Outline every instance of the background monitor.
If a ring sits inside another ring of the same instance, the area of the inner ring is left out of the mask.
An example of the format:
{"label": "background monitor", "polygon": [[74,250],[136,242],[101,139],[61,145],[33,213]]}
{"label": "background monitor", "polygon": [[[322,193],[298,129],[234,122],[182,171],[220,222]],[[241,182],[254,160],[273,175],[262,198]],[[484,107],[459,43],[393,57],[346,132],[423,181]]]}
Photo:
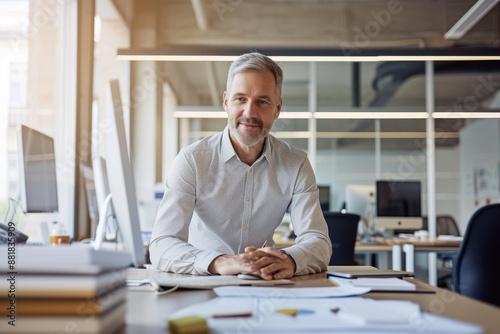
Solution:
{"label": "background monitor", "polygon": [[145,262],[145,250],[142,239],[140,226],[133,171],[128,152],[126,135],[125,130],[120,91],[118,80],[111,80],[110,84],[111,96],[113,104],[113,108],[108,108],[106,112],[106,120],[105,139],[106,167],[111,197],[111,201],[113,206],[122,243],[125,250],[131,253],[133,264],[137,267],[142,266]]}
{"label": "background monitor", "polygon": [[80,166],[80,171],[82,176],[83,188],[84,189],[88,212],[91,222],[91,235],[95,237],[95,231],[97,227],[97,223],[99,219],[99,210],[97,200],[95,182],[92,167],[86,165],[82,163]]}
{"label": "background monitor", "polygon": [[53,138],[25,125],[20,125],[17,130],[18,142],[19,182],[19,197],[22,210],[26,213],[54,213],[58,211],[58,202],[55,151]]}
{"label": "background monitor", "polygon": [[347,213],[353,213],[359,215],[363,221],[366,228],[368,223],[373,219],[375,207],[375,185],[358,185],[350,184],[346,186],[345,199],[346,206],[345,207]]}
{"label": "background monitor", "polygon": [[330,211],[330,186],[326,185],[318,185],[319,193],[319,198],[320,204],[322,211]]}
{"label": "background monitor", "polygon": [[421,212],[421,185],[420,181],[396,181],[378,180],[376,183],[376,205],[377,227],[386,229],[417,230],[422,228],[423,224],[423,220]]}

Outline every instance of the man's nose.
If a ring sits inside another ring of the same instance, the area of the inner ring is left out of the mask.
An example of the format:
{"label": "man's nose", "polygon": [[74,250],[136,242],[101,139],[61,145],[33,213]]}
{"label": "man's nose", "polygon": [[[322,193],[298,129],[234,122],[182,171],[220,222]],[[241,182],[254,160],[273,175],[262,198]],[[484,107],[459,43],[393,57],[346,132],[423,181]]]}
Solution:
{"label": "man's nose", "polygon": [[256,111],[255,113],[256,108],[253,104],[252,101],[248,101],[244,106],[243,115],[248,118],[251,118],[256,116]]}

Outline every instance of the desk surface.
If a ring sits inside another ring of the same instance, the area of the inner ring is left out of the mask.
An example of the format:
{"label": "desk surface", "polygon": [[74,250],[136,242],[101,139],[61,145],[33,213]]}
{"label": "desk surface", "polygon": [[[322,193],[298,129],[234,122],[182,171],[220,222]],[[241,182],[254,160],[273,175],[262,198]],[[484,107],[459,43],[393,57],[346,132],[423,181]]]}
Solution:
{"label": "desk surface", "polygon": [[[408,293],[367,293],[364,297],[384,300],[406,300],[418,303],[423,311],[461,320],[482,326],[485,333],[498,333],[498,320],[500,316],[500,309],[478,301],[457,294],[447,290],[433,287],[417,280],[412,280],[419,288],[435,290],[436,294]],[[193,304],[203,302],[216,297],[215,293],[211,290],[190,290],[176,291],[168,295],[158,296],[153,291],[135,290],[129,287],[127,308],[125,333],[167,333],[167,315]],[[295,283],[294,287],[326,286],[333,285],[326,277],[325,273],[309,275],[292,278]],[[336,267],[329,267],[331,271]]]}
{"label": "desk surface", "polygon": [[[355,251],[382,251],[391,250],[393,245],[400,245],[409,244],[414,245],[415,249],[424,248],[436,248],[436,250],[440,250],[442,248],[447,248],[458,249],[461,244],[461,240],[442,240],[438,239],[430,240],[423,240],[401,239],[384,239],[380,238],[382,239],[377,239],[378,244],[364,244],[358,241],[355,246]],[[292,238],[292,240],[285,240],[277,242],[276,245],[277,248],[282,248],[291,246],[295,244],[295,242]]]}

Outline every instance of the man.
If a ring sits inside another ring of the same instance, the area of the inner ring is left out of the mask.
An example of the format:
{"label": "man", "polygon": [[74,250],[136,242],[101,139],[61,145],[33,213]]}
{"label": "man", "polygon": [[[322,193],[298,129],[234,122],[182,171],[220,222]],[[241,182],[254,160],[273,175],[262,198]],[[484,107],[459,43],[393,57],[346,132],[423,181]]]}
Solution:
{"label": "man", "polygon": [[[228,125],[223,132],[203,139],[182,149],[176,158],[166,181],[164,197],[159,209],[150,244],[150,255],[152,263],[158,269],[180,273],[228,275],[249,272],[258,272],[264,280],[279,279],[326,270],[331,254],[331,245],[326,224],[319,203],[319,193],[314,174],[305,152],[271,136],[269,132],[282,107],[281,90],[283,76],[281,68],[269,58],[259,53],[250,53],[242,56],[232,63],[228,75],[226,91],[223,95],[223,106],[228,115]],[[296,245],[279,251],[273,247],[273,232],[279,225],[288,208],[296,236]]]}

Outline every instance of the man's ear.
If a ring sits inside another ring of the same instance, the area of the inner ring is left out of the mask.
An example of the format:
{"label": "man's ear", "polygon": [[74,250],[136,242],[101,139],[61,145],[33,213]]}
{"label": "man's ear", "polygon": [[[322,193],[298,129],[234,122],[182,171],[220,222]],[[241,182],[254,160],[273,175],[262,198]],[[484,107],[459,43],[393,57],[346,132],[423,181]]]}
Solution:
{"label": "man's ear", "polygon": [[277,119],[279,116],[281,111],[282,105],[282,99],[280,98],[279,102],[278,102],[274,117],[274,119]]}
{"label": "man's ear", "polygon": [[227,93],[228,92],[224,91],[223,96],[223,102],[222,104],[225,111],[227,112],[228,108],[227,110],[227,97],[228,99]]}

